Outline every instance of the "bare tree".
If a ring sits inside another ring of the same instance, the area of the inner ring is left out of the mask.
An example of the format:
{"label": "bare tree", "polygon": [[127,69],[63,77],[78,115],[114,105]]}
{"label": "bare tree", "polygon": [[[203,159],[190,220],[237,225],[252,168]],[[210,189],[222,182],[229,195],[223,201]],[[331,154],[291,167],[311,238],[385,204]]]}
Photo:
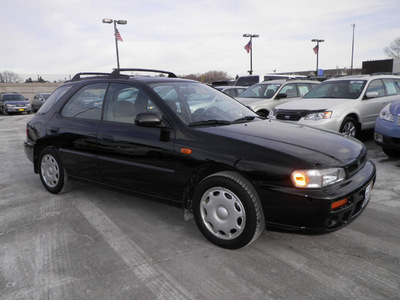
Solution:
{"label": "bare tree", "polygon": [[390,46],[385,48],[384,51],[387,56],[391,58],[400,58],[400,37],[397,37],[390,45]]}
{"label": "bare tree", "polygon": [[207,72],[202,74],[196,73],[198,74],[191,74],[183,76],[180,76],[187,79],[190,79],[205,82],[210,83],[210,84],[215,81],[219,81],[231,79],[231,77],[226,73],[228,72],[220,71],[209,71]]}
{"label": "bare tree", "polygon": [[14,83],[21,82],[22,80],[21,76],[11,71],[2,71],[4,72],[0,72],[0,82],[5,83]]}

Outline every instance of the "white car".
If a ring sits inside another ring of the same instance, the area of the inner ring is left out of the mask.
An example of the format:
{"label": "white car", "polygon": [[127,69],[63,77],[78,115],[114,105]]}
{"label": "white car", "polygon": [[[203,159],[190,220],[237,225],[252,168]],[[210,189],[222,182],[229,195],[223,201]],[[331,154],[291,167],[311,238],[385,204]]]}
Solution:
{"label": "white car", "polygon": [[254,111],[261,116],[267,117],[270,111],[276,106],[280,104],[299,99],[320,83],[321,82],[310,80],[288,79],[282,79],[278,80],[270,80],[255,84],[250,87],[236,98],[236,100],[249,107]]}
{"label": "white car", "polygon": [[359,134],[361,130],[373,129],[377,118],[382,108],[393,101],[400,99],[400,76],[392,75],[372,75],[345,76],[327,80],[316,87],[301,99],[280,105],[274,108],[269,114],[269,118],[295,122],[299,124],[312,126],[324,129],[340,132],[355,137]]}

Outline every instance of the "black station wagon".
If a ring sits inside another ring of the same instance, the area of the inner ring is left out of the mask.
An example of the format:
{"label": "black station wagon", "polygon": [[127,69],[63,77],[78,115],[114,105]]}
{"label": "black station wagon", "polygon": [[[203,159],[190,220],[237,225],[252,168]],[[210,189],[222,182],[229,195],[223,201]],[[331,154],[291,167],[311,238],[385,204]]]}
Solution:
{"label": "black station wagon", "polygon": [[[199,229],[208,240],[219,246],[233,249],[243,247],[257,239],[266,226],[288,230],[305,230],[328,232],[341,228],[359,216],[369,201],[376,174],[375,166],[367,157],[366,147],[354,138],[309,127],[265,119],[227,95],[199,82],[177,78],[173,73],[155,70],[133,69],[117,69],[110,73],[80,73],[54,91],[38,112],[28,123],[25,150],[44,186],[50,192],[56,194],[64,190],[69,179],[86,181],[119,188],[182,206],[186,216],[193,215]],[[158,76],[142,76],[146,70]]]}

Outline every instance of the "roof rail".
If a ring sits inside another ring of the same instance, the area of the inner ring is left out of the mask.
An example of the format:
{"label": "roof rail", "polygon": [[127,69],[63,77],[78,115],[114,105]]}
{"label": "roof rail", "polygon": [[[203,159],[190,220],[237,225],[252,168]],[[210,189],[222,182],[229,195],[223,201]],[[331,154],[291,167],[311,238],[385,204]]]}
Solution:
{"label": "roof rail", "polygon": [[168,74],[168,77],[175,78],[177,78],[177,76],[173,73],[169,71],[156,70],[152,69],[131,68],[130,68],[122,68],[118,69],[114,69],[110,76],[110,78],[118,78],[123,75],[119,72],[130,71],[147,72],[160,73],[164,74]]}
{"label": "roof rail", "polygon": [[109,73],[90,72],[80,72],[82,73],[78,73],[70,80],[69,81],[69,82],[78,81],[79,81],[81,78],[82,80],[81,75],[92,75],[101,76],[101,75],[105,76],[109,76],[111,74]]}
{"label": "roof rail", "polygon": [[395,75],[394,73],[390,72],[374,72],[376,73],[372,73],[368,74],[371,76],[378,75]]}

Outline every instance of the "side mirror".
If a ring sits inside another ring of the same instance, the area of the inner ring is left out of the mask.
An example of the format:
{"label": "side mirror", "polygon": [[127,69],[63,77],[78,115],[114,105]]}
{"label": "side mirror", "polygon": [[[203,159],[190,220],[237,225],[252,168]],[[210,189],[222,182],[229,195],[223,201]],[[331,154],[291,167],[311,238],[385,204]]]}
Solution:
{"label": "side mirror", "polygon": [[135,123],[137,126],[148,127],[156,127],[162,125],[162,122],[159,116],[153,113],[138,113],[135,117]]}
{"label": "side mirror", "polygon": [[275,99],[287,98],[287,94],[285,93],[279,93],[276,97]]}
{"label": "side mirror", "polygon": [[367,98],[375,98],[379,96],[379,93],[374,91],[372,92],[367,92],[366,95]]}

